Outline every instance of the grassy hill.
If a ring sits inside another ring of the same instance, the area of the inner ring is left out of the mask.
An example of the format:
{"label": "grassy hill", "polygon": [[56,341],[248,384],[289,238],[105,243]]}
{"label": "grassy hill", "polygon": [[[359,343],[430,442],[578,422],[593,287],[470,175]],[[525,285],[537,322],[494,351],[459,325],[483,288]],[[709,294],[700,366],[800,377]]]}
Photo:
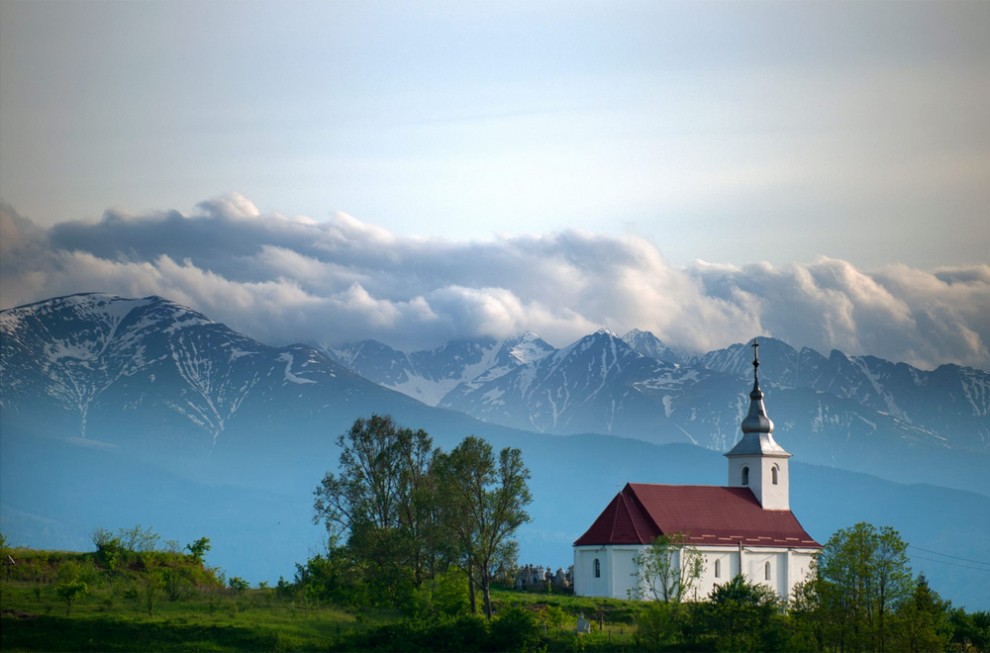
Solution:
{"label": "grassy hill", "polygon": [[[513,624],[506,618],[501,633],[478,617],[464,616],[440,620],[413,618],[398,611],[372,608],[344,609],[319,602],[295,591],[290,583],[252,588],[236,577],[228,579],[192,555],[175,551],[125,551],[115,565],[108,565],[102,551],[82,553],[14,548],[4,550],[16,564],[5,566],[0,582],[0,649],[6,651],[246,651],[375,650],[520,650]],[[534,622],[550,650],[611,650],[633,646],[634,618],[643,605],[626,601],[584,599],[566,595],[515,592],[496,590],[495,600],[500,612],[511,615],[524,612],[531,631]],[[581,636],[579,647],[574,628],[580,613],[593,621],[593,633]]]}

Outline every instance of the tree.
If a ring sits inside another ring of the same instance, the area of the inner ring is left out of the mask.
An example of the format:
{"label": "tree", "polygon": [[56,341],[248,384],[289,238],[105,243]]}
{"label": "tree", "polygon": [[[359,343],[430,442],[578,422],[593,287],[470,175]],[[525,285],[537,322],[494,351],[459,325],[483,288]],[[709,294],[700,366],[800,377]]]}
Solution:
{"label": "tree", "polygon": [[469,576],[472,610],[475,610],[474,590],[475,584],[481,589],[486,619],[491,620],[493,614],[490,591],[492,579],[500,570],[514,565],[516,545],[511,538],[519,526],[530,520],[525,508],[532,500],[527,484],[529,473],[523,462],[520,450],[512,448],[502,449],[496,462],[491,445],[477,436],[469,436],[448,454],[440,454],[437,461],[438,493],[443,511],[443,521],[456,540],[461,563]]}
{"label": "tree", "polygon": [[704,563],[702,554],[694,547],[688,545],[685,537],[681,534],[659,535],[647,549],[635,556],[639,581],[638,586],[640,592],[644,592],[655,601],[679,603],[690,591],[704,572]]}
{"label": "tree", "polygon": [[148,616],[153,616],[153,612],[159,590],[163,587],[163,576],[160,570],[154,569],[147,569],[141,577],[142,589],[143,587],[145,605],[147,610]]}
{"label": "tree", "polygon": [[120,538],[114,536],[108,529],[98,528],[93,532],[93,542],[97,546],[96,559],[111,577],[115,574],[118,567],[121,562],[121,558],[124,551]]}
{"label": "tree", "polygon": [[779,616],[780,604],[778,597],[771,589],[763,585],[748,582],[741,575],[736,575],[728,583],[715,587],[710,595],[710,602],[702,607],[707,632],[716,638],[716,650],[741,651],[766,651],[783,649],[785,644],[784,630]]}
{"label": "tree", "polygon": [[824,546],[819,557],[819,574],[818,595],[823,615],[833,627],[829,634],[840,649],[871,650],[886,651],[889,633],[889,619],[894,609],[908,596],[914,588],[906,554],[907,545],[893,528],[886,526],[879,529],[870,524],[861,522],[850,528],[837,531]]}
{"label": "tree", "polygon": [[950,625],[953,631],[952,640],[954,650],[990,652],[990,611],[967,613],[963,608],[954,608],[949,615]]}
{"label": "tree", "polygon": [[677,604],[661,601],[654,601],[646,606],[636,617],[636,643],[645,650],[653,651],[672,650],[679,644],[683,644],[682,640],[685,628],[690,620],[690,612],[679,610]]}
{"label": "tree", "polygon": [[189,544],[187,544],[185,548],[190,552],[191,559],[198,564],[202,564],[206,553],[211,550],[211,544],[209,538],[205,537],[202,537]]}
{"label": "tree", "polygon": [[72,604],[75,600],[88,592],[88,584],[79,580],[58,583],[55,588],[58,596],[66,602],[66,617],[70,616],[70,612]]}
{"label": "tree", "polygon": [[341,449],[338,475],[328,471],[315,491],[314,521],[323,522],[327,529],[331,547],[336,548],[339,541],[345,538],[350,554],[360,563],[368,582],[380,600],[394,604],[423,581],[425,570],[430,564],[428,553],[432,550],[429,506],[432,500],[428,482],[433,461],[432,441],[424,431],[400,428],[390,416],[372,415],[370,419],[357,419],[347,433],[339,436],[337,442]]}
{"label": "tree", "polygon": [[788,609],[791,622],[789,647],[795,651],[817,651],[824,649],[825,635],[828,625],[823,617],[823,611],[818,591],[820,584],[817,575],[817,559],[813,563],[811,576],[805,580],[795,585],[791,593]]}
{"label": "tree", "polygon": [[923,573],[916,579],[912,595],[902,602],[897,613],[897,624],[895,646],[897,650],[913,653],[944,650],[950,638],[952,629],[949,620],[949,606],[947,601],[943,601],[937,593],[931,589]]}

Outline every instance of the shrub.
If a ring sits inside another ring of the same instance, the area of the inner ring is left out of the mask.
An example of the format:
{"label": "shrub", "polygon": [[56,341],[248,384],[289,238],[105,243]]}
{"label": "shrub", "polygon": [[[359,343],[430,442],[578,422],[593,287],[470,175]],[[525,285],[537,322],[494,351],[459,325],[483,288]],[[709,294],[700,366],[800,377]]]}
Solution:
{"label": "shrub", "polygon": [[532,650],[538,646],[541,640],[539,627],[536,619],[532,612],[517,606],[510,606],[502,611],[491,624],[490,644],[495,651],[527,651]]}

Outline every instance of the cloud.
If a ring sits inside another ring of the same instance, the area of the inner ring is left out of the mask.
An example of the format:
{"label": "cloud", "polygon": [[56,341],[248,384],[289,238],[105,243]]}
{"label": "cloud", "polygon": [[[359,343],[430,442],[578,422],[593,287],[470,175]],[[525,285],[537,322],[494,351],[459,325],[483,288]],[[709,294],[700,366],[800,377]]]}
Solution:
{"label": "cloud", "polygon": [[852,354],[871,354],[928,368],[949,362],[990,369],[990,263],[928,271],[897,265],[874,271],[862,271],[848,261],[828,258],[776,266],[765,263],[739,267],[698,261],[681,269],[667,263],[656,245],[635,236],[615,237],[574,230],[541,235],[503,236],[487,241],[456,242],[439,238],[401,237],[342,213],[325,222],[264,212],[236,193],[202,202],[188,214],[173,210],[134,215],[108,210],[99,221],[73,221],[43,230],[5,205],[0,206],[0,305],[8,307],[74,292],[99,291],[129,296],[160,295],[189,306],[254,337],[273,344],[301,341],[329,345],[372,337],[404,349],[432,347],[450,339],[483,336],[506,337],[530,329],[560,347],[602,326],[618,332],[638,328],[652,331],[671,346],[699,353],[764,334],[826,353],[833,348]]}

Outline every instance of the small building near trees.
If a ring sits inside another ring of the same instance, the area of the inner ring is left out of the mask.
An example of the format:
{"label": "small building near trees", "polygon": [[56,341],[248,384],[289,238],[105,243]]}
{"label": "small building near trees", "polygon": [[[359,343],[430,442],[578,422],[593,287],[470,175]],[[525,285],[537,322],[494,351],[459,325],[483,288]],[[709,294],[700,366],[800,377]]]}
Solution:
{"label": "small building near trees", "polygon": [[728,486],[626,484],[584,534],[574,544],[574,590],[576,595],[621,598],[644,597],[648,594],[637,561],[660,535],[677,539],[683,548],[672,549],[671,567],[680,568],[685,548],[695,549],[702,561],[702,572],[681,600],[704,600],[714,588],[741,574],[750,583],[765,585],[787,602],[795,586],[810,576],[814,557],[821,547],[803,528],[789,507],[789,454],[773,438],[774,425],[767,415],[758,379],[758,344],[754,341],[754,380],[748,413],[742,422],[743,438],[725,455],[728,459]]}

